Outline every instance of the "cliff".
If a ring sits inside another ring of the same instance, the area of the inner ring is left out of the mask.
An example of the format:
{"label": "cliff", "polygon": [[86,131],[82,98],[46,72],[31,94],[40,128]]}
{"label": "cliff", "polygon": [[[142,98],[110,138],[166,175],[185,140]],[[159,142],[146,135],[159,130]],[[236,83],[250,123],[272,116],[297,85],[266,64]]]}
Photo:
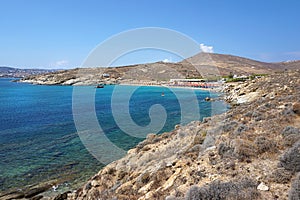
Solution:
{"label": "cliff", "polygon": [[125,157],[108,165],[92,178],[81,188],[74,192],[70,192],[60,195],[55,199],[114,199],[123,200],[163,199],[172,200],[193,199],[299,199],[300,193],[300,92],[300,70],[284,72],[236,85],[228,85],[224,91],[228,94],[225,98],[233,106],[227,113],[209,118],[205,118],[202,122],[194,122],[182,127],[177,126],[174,131],[158,135],[148,135],[147,139],[139,144],[136,148],[129,150]]}

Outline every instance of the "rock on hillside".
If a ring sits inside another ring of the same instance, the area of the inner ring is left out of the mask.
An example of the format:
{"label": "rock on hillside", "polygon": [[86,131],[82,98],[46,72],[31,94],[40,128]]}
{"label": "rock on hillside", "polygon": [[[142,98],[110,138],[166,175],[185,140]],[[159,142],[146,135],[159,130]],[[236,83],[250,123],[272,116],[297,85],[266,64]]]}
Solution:
{"label": "rock on hillside", "polygon": [[[189,199],[193,200],[200,199],[285,199],[299,197],[300,150],[300,116],[299,112],[300,86],[300,70],[276,74],[244,83],[242,85],[230,86],[226,89],[228,96],[227,101],[234,102],[232,108],[227,113],[209,118],[205,118],[202,122],[194,122],[182,127],[177,126],[174,131],[158,135],[149,134],[146,140],[138,144],[136,148],[129,150],[125,157],[108,165],[86,183],[83,187],[72,193],[65,195],[68,199],[106,199],[130,200],[157,199],[178,200]],[[248,96],[238,103],[239,99],[246,96]]]}

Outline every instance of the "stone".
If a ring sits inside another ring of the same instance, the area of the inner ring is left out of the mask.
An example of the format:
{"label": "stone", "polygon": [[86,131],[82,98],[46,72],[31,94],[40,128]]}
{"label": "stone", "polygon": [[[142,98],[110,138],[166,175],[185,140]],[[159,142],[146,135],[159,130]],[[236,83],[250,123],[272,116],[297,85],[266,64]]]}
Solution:
{"label": "stone", "polygon": [[5,194],[0,196],[0,199],[20,199],[24,197],[24,193],[19,191],[13,191],[15,192],[11,192],[7,194]]}
{"label": "stone", "polygon": [[91,180],[91,185],[92,187],[96,187],[100,185],[98,181],[94,180],[92,182]]}
{"label": "stone", "polygon": [[167,180],[162,187],[163,190],[166,190],[172,186],[173,186],[174,183],[177,178],[178,174],[180,174],[182,170],[181,168],[177,168],[174,174],[168,179]]}
{"label": "stone", "polygon": [[32,188],[31,188],[25,192],[25,198],[30,198],[35,196],[46,191],[47,190],[51,188],[51,186],[49,185],[45,185],[43,186],[39,186]]}
{"label": "stone", "polygon": [[151,140],[153,140],[156,136],[156,134],[151,133],[147,135],[146,139]]}
{"label": "stone", "polygon": [[155,181],[152,181],[150,182],[138,190],[138,193],[143,194],[145,194],[150,191],[151,188],[154,182]]}
{"label": "stone", "polygon": [[35,196],[31,198],[29,199],[31,200],[39,200],[43,198],[43,196],[41,195],[37,195],[39,196]]}
{"label": "stone", "polygon": [[64,200],[68,198],[68,194],[72,192],[68,191],[66,192],[58,195],[52,200]]}
{"label": "stone", "polygon": [[262,182],[257,186],[258,191],[259,190],[264,191],[268,191],[269,189],[269,187]]}

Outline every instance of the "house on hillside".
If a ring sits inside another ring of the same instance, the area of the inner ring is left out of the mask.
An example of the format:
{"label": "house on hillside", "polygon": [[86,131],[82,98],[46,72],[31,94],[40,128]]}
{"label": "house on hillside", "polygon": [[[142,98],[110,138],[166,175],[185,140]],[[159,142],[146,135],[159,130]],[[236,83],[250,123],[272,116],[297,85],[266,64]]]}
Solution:
{"label": "house on hillside", "polygon": [[111,74],[106,73],[102,74],[102,77],[105,78],[109,78],[111,76],[109,75]]}

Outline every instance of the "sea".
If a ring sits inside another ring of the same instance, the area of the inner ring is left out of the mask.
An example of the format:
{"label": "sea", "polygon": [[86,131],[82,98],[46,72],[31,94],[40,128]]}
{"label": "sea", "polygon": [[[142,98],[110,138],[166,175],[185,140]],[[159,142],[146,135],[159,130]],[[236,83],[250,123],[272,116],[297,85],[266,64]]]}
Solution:
{"label": "sea", "polygon": [[[99,125],[109,140],[119,148],[126,151],[134,147],[145,138],[136,137],[120,128],[112,109],[113,105],[120,103],[119,110],[129,110],[131,119],[138,127],[146,127],[151,121],[150,111],[153,105],[161,105],[165,111],[165,118],[164,125],[155,133],[160,134],[164,132],[172,131],[177,124],[185,124],[195,120],[201,120],[212,115],[225,112],[228,108],[224,101],[218,100],[213,102],[205,101],[205,97],[218,98],[221,94],[197,89],[173,88],[150,86],[117,86],[109,85],[97,89],[92,86],[55,86],[35,85],[17,82],[11,82],[15,79],[1,78],[0,83],[0,193],[18,190],[33,185],[54,180],[58,184],[52,189],[56,192],[62,192],[68,190],[75,190],[107,164],[100,161],[92,155],[79,137],[78,128],[74,120],[74,88],[82,90],[94,90],[94,110],[88,111],[96,114]],[[188,109],[184,114],[184,122],[182,115],[184,105],[193,105],[198,114],[189,114]],[[126,94],[127,90],[130,94],[130,99]],[[115,95],[119,91],[123,95]]]}

